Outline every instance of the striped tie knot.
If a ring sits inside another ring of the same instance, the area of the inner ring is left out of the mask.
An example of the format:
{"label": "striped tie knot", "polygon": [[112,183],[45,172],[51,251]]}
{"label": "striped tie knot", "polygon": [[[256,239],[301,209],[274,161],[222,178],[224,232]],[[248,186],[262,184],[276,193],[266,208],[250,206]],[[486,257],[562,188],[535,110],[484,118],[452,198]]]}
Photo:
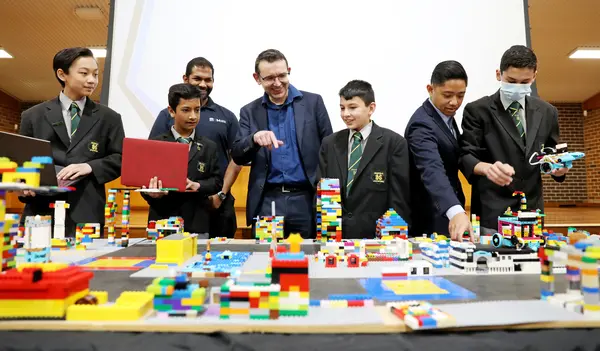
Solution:
{"label": "striped tie knot", "polygon": [[190,144],[191,142],[191,138],[178,137],[177,140],[178,143]]}

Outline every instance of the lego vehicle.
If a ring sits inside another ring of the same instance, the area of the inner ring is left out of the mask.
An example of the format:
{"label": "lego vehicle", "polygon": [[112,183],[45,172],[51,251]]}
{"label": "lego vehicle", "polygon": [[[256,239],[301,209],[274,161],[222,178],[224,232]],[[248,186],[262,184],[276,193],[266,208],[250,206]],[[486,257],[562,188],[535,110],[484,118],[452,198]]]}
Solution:
{"label": "lego vehicle", "polygon": [[519,237],[515,235],[507,236],[503,235],[499,233],[495,233],[492,237],[492,245],[497,248],[506,247],[512,248],[521,249],[526,246],[530,248],[535,251],[542,247],[546,245],[546,239],[543,237]]}
{"label": "lego vehicle", "polygon": [[542,173],[547,174],[551,173],[553,170],[561,168],[572,168],[572,162],[576,160],[584,158],[585,154],[582,152],[567,152],[567,143],[556,145],[556,148],[544,147],[539,152],[534,152],[529,159],[529,163],[532,165],[539,165]]}

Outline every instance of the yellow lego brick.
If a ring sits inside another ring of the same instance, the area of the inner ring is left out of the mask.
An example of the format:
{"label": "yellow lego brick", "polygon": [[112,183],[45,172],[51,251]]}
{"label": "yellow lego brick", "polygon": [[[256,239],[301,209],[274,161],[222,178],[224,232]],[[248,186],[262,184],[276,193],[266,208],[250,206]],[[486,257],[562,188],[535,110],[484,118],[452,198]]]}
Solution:
{"label": "yellow lego brick", "polygon": [[184,306],[196,306],[203,305],[205,300],[204,298],[185,298],[181,299],[181,305]]}
{"label": "yellow lego brick", "polygon": [[37,162],[25,161],[23,164],[23,168],[36,168],[38,169],[43,168],[42,164]]}
{"label": "yellow lego brick", "polygon": [[42,269],[43,272],[52,272],[69,267],[67,263],[27,263],[23,262],[18,265],[17,270],[21,271],[26,268],[38,268]]}
{"label": "yellow lego brick", "polygon": [[270,307],[270,306],[269,302],[261,302],[263,301],[259,302],[259,309],[269,309]]}
{"label": "yellow lego brick", "polygon": [[229,308],[229,314],[232,315],[249,315],[249,309],[237,309]]}
{"label": "yellow lego brick", "polygon": [[199,288],[195,290],[194,290],[191,295],[192,298],[203,298],[203,300],[206,296],[206,289],[204,288]]}
{"label": "yellow lego brick", "polygon": [[249,297],[251,298],[255,298],[260,297],[260,291],[250,291],[249,293]]}
{"label": "yellow lego brick", "polygon": [[114,304],[94,305],[73,305],[68,308],[67,313],[67,321],[131,321],[138,320],[147,315],[153,308],[153,294],[145,292],[134,291],[132,292],[123,292],[120,297],[116,300]]}
{"label": "yellow lego brick", "polygon": [[40,172],[35,173],[27,172],[4,172],[2,175],[2,182],[7,182],[11,183],[20,182],[24,180],[26,185],[34,187],[39,187],[40,183]]}
{"label": "yellow lego brick", "polygon": [[65,316],[65,313],[68,307],[74,304],[79,299],[88,295],[89,291],[90,290],[86,289],[85,290],[75,293],[65,299],[39,300],[22,300],[14,299],[0,300],[0,318],[15,318],[19,317],[36,318],[61,318]]}
{"label": "yellow lego brick", "polygon": [[98,301],[99,306],[100,305],[105,304],[108,302],[108,292],[106,291],[90,291],[90,293],[88,294],[95,296]]}
{"label": "yellow lego brick", "polygon": [[541,281],[543,282],[550,283],[548,282],[553,282],[554,280],[554,276],[542,275],[540,275]]}
{"label": "yellow lego brick", "polygon": [[586,311],[595,312],[600,312],[600,305],[593,305],[585,304],[584,306],[584,310]]}
{"label": "yellow lego brick", "polygon": [[300,292],[300,298],[309,298],[309,292]]}

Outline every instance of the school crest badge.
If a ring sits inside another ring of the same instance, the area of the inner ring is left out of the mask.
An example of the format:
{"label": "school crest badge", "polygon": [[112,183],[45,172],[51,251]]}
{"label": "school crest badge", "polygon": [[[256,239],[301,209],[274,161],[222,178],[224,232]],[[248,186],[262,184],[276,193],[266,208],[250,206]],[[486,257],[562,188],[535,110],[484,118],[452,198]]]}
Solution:
{"label": "school crest badge", "polygon": [[204,162],[198,162],[198,166],[197,168],[199,172],[204,173],[205,171],[206,166]]}
{"label": "school crest badge", "polygon": [[385,173],[383,172],[373,172],[372,177],[372,181],[375,183],[385,183]]}
{"label": "school crest badge", "polygon": [[96,141],[90,141],[90,142],[88,146],[89,151],[96,153],[98,153],[98,149],[99,143]]}

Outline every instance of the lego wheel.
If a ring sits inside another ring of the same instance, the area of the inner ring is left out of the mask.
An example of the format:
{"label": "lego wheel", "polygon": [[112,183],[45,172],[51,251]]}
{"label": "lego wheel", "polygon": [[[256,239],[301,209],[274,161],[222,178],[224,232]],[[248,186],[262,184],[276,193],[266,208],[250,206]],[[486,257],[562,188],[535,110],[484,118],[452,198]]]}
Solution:
{"label": "lego wheel", "polygon": [[503,237],[500,233],[496,233],[492,236],[492,240],[491,241],[493,246],[497,248],[503,247],[502,246]]}
{"label": "lego wheel", "polygon": [[524,245],[524,244],[517,236],[513,235],[510,239],[511,243],[514,247],[518,249],[522,249]]}

